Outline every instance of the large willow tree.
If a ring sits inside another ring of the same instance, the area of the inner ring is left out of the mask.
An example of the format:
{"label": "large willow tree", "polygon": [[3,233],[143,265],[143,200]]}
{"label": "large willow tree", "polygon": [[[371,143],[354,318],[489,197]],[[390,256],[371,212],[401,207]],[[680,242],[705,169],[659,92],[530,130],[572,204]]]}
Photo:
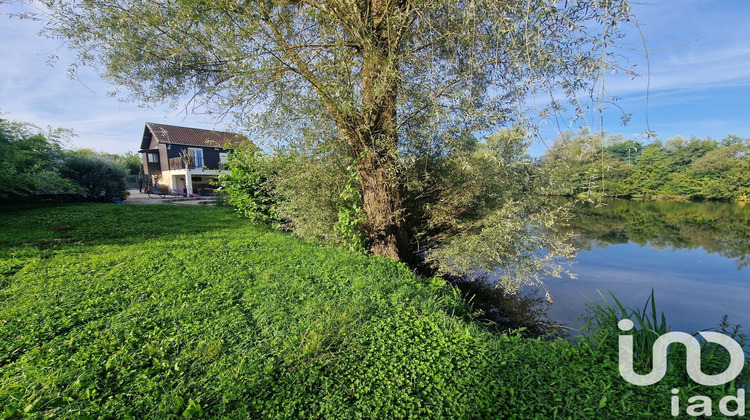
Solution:
{"label": "large willow tree", "polygon": [[576,104],[577,95],[591,93],[604,69],[613,69],[609,46],[618,35],[618,26],[629,19],[627,0],[471,0],[467,1],[369,0],[182,0],[152,1],[80,0],[43,2],[47,8],[47,33],[67,39],[83,63],[101,66],[104,76],[140,101],[190,98],[193,103],[220,115],[230,114],[248,126],[263,129],[270,138],[320,127],[320,121],[330,124],[334,135],[320,132],[319,141],[336,143],[355,167],[363,201],[364,222],[371,252],[403,261],[411,256],[403,164],[421,153],[448,154],[457,143],[523,119],[526,100],[535,94],[542,109],[557,110],[565,103]]}

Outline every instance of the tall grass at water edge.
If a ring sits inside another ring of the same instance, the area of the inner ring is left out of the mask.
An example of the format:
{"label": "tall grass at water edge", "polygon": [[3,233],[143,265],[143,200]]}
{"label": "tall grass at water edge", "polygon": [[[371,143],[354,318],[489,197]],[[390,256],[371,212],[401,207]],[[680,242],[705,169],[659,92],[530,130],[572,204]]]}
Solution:
{"label": "tall grass at water edge", "polygon": [[[588,310],[583,318],[584,324],[582,331],[584,337],[593,343],[602,351],[618,354],[618,337],[623,334],[631,334],[633,338],[634,368],[638,373],[647,373],[653,365],[653,348],[657,338],[672,331],[663,312],[658,312],[653,288],[643,307],[627,307],[613,294],[609,292],[611,301],[599,290],[599,300],[589,299]],[[745,353],[745,367],[740,375],[726,386],[727,392],[732,392],[738,388],[748,388],[750,384],[750,369],[749,344],[747,335],[742,332],[742,326],[729,323],[728,315],[724,315],[714,331],[727,335],[739,343]],[[701,370],[707,374],[715,374],[725,371],[730,361],[729,354],[722,346],[701,339],[698,332],[692,332],[701,344]],[[681,345],[671,345],[668,350],[668,375],[678,376],[678,382],[690,383],[690,379],[685,372],[686,348]],[[630,319],[634,325],[632,332],[624,332],[619,329],[618,322],[623,319]]]}

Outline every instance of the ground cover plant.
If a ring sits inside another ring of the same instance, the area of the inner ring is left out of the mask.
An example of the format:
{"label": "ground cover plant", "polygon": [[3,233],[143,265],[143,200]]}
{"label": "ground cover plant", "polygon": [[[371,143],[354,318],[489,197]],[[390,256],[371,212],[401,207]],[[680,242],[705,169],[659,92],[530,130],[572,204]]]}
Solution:
{"label": "ground cover plant", "polygon": [[0,418],[178,418],[600,418],[669,417],[670,388],[681,386],[685,400],[690,394],[717,395],[720,391],[687,387],[670,376],[650,387],[632,387],[618,376],[616,354],[606,343],[534,340],[514,335],[494,335],[477,323],[459,293],[440,280],[417,277],[402,263],[315,244],[239,219],[228,208],[97,204],[0,210]]}

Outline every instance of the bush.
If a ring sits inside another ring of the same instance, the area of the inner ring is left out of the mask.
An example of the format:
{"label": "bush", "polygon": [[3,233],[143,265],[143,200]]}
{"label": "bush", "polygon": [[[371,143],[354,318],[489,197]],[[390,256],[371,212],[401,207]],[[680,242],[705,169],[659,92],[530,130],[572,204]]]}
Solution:
{"label": "bush", "polygon": [[85,192],[86,199],[94,201],[109,201],[122,196],[126,190],[126,184],[125,179],[127,175],[126,169],[122,166],[109,159],[80,152],[67,152],[64,159],[65,165],[62,171],[64,176],[82,187]]}
{"label": "bush", "polygon": [[267,160],[254,145],[246,144],[233,150],[226,163],[228,170],[219,176],[219,182],[222,188],[221,192],[222,202],[233,207],[243,216],[255,222],[271,225],[278,225],[279,221],[276,207],[277,201],[274,195],[272,186],[269,179],[272,175],[272,170],[268,168]]}
{"label": "bush", "polygon": [[126,189],[126,178],[128,171],[138,173],[140,165],[139,157],[131,153],[114,159],[105,155],[98,155],[92,151],[82,150],[77,151],[63,150],[61,146],[62,139],[72,134],[67,129],[51,129],[46,132],[31,124],[0,119],[0,183],[3,187],[0,191],[0,200],[16,203],[22,200],[34,201],[46,198],[106,201],[121,197]]}
{"label": "bush", "polygon": [[54,130],[43,134],[40,128],[27,123],[23,123],[0,119],[0,186],[0,201],[17,202],[24,199],[30,199],[41,196],[51,196],[63,194],[81,194],[81,190],[74,182],[61,176],[60,172],[63,168],[62,151],[60,145],[60,138],[65,135],[65,130]]}

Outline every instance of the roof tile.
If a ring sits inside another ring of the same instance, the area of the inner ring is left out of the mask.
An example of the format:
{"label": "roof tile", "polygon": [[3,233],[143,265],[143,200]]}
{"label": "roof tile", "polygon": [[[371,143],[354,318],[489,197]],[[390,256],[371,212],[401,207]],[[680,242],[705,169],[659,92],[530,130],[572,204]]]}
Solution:
{"label": "roof tile", "polygon": [[146,127],[152,134],[156,138],[159,143],[166,143],[204,147],[222,147],[228,143],[231,145],[236,146],[249,139],[244,135],[226,132],[201,129],[184,127],[153,123],[146,123]]}

